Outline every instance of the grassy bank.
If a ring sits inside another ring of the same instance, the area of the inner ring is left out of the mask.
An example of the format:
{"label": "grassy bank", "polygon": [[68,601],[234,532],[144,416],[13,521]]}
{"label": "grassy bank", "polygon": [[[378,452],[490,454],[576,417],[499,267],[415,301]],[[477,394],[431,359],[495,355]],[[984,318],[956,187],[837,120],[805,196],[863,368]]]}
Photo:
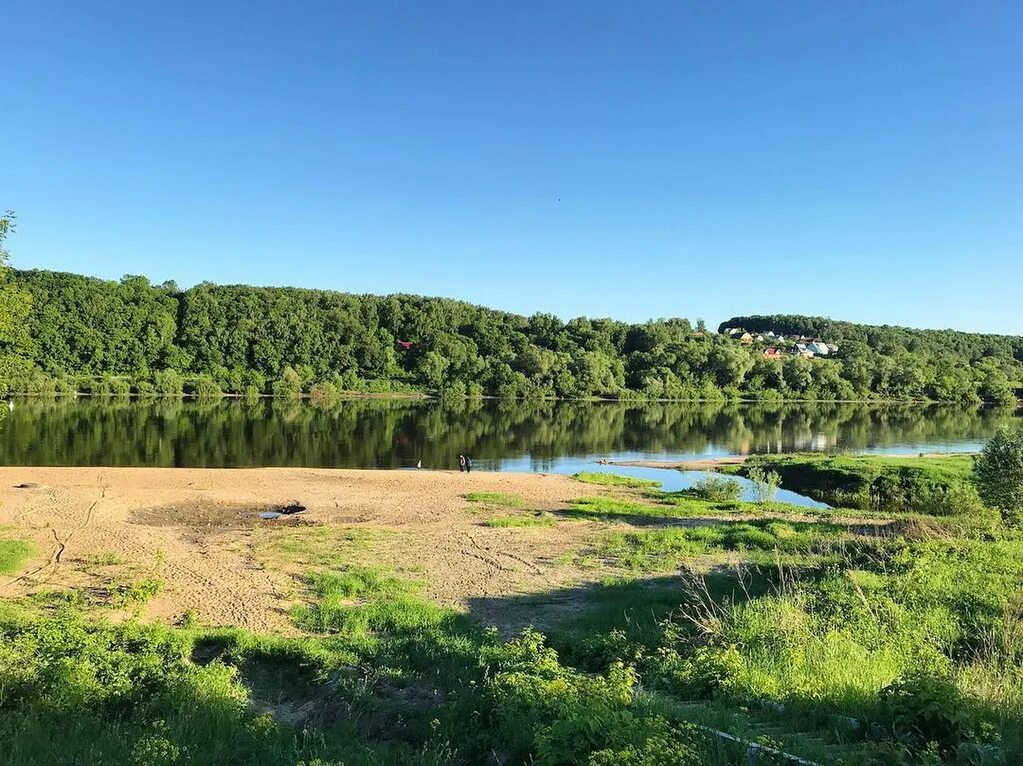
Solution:
{"label": "grassy bank", "polygon": [[[430,602],[420,573],[345,562],[369,532],[332,533],[329,527],[281,529],[264,555],[301,564],[289,617],[296,635],[285,638],[203,626],[190,617],[175,627],[144,622],[139,606],[160,591],[157,579],[123,584],[103,598],[73,590],[0,604],[0,762],[14,764],[251,764],[289,766],[540,764],[547,766],[736,766],[746,763],[745,748],[707,733],[709,727],[834,766],[1016,763],[1023,759],[1023,533],[954,507],[937,516],[857,521],[772,503],[722,502],[613,479],[580,477],[579,489],[598,494],[567,502],[562,512],[538,513],[517,495],[479,492],[464,497],[483,525],[508,527],[508,535],[547,535],[570,519],[598,520],[577,562],[602,573],[602,581],[542,594],[480,598],[488,606],[514,610],[540,603],[564,606],[542,631],[528,629],[509,639],[464,614]],[[955,464],[934,469],[948,480],[957,476]]]}
{"label": "grassy bank", "polygon": [[725,473],[747,476],[757,468],[777,472],[783,487],[836,507],[893,512],[917,512],[935,515],[980,512],[980,506],[971,482],[972,456],[959,454],[944,456],[896,457],[872,455],[845,456],[809,453],[771,456],[756,456],[739,465],[726,465],[719,469]]}

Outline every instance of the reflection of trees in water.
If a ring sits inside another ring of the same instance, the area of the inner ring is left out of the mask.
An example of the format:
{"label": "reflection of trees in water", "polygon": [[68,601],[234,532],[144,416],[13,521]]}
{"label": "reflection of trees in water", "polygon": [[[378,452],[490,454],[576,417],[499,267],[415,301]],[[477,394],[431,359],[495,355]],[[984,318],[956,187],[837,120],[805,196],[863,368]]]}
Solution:
{"label": "reflection of trees in water", "polygon": [[262,401],[251,405],[240,401],[210,402],[103,400],[26,401],[12,413],[0,438],[0,461],[10,464],[91,465],[222,466],[277,465],[391,467],[414,464],[420,458],[426,467],[455,467],[459,452],[467,452],[480,461],[528,456],[538,468],[561,456],[631,452],[689,454],[715,450],[740,453],[813,449],[859,449],[897,444],[984,440],[1001,424],[1017,415],[1012,409],[838,403],[754,405],[748,404],[472,401],[441,402],[354,400],[323,408],[303,402]]}

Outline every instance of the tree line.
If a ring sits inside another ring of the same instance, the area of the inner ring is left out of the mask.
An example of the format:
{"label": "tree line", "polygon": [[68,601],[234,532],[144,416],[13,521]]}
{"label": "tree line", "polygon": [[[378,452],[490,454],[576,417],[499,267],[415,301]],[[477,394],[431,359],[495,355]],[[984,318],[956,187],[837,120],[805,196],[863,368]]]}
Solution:
{"label": "tree line", "polygon": [[663,319],[636,324],[607,319],[576,318],[566,322],[548,313],[525,317],[454,300],[410,295],[360,295],[309,289],[202,284],[183,291],[172,282],[154,284],[139,275],[112,281],[59,272],[6,270],[0,276],[0,373],[13,390],[42,394],[76,391],[116,395],[136,394],[217,396],[224,394],[333,397],[342,392],[418,391],[452,397],[670,399],[806,399],[810,400],[913,399],[965,402],[1009,402],[1023,377],[1023,338],[868,326],[809,317],[735,317],[724,324],[748,329],[822,336],[841,345],[838,355],[824,359],[766,359],[762,353],[684,319]]}

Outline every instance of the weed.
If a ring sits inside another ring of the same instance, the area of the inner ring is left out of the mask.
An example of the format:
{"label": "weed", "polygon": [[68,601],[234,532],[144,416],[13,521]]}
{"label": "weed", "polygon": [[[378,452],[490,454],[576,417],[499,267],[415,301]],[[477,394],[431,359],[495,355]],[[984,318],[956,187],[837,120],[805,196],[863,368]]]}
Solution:
{"label": "weed", "polygon": [[159,579],[153,578],[145,579],[115,586],[110,592],[110,602],[112,606],[121,608],[142,606],[162,591],[163,584]]}

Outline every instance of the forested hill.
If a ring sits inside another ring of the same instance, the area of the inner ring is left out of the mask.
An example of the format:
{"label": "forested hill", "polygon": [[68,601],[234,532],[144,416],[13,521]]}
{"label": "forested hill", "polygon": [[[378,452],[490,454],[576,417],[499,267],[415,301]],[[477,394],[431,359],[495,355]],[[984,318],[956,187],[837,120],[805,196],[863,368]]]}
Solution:
{"label": "forested hill", "polygon": [[756,333],[776,332],[786,335],[796,335],[825,339],[830,342],[851,341],[865,344],[876,350],[889,355],[902,351],[939,356],[949,352],[975,363],[987,357],[1010,357],[1023,362],[1023,336],[975,333],[952,330],[916,329],[896,326],[860,324],[820,317],[797,315],[752,315],[733,317],[720,325],[719,332],[729,328],[740,328]]}
{"label": "forested hill", "polygon": [[609,319],[578,318],[567,322],[546,314],[523,317],[454,300],[406,295],[374,296],[316,290],[201,284],[181,292],[173,282],[155,286],[143,277],[129,276],[117,282],[49,271],[11,271],[6,284],[32,296],[23,341],[18,343],[22,372],[8,376],[12,389],[38,393],[75,389],[97,393],[181,394],[182,388],[205,397],[222,392],[331,395],[340,390],[365,391],[419,390],[450,395],[494,395],[512,397],[586,397],[859,399],[870,398],[1010,401],[1023,374],[1021,339],[951,333],[944,343],[927,332],[876,328],[795,317],[751,317],[730,322],[748,328],[817,335],[841,341],[837,354],[811,359],[792,353],[769,359],[763,347],[710,332],[681,318],[630,324]]}

